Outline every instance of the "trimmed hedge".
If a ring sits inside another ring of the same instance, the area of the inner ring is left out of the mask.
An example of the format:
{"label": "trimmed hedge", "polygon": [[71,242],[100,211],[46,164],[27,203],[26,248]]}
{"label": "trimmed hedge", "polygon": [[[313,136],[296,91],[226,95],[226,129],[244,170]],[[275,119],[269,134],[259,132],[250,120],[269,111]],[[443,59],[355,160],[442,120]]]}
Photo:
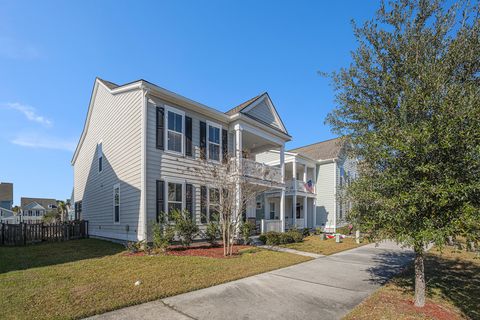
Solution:
{"label": "trimmed hedge", "polygon": [[303,240],[303,234],[300,230],[292,229],[284,233],[272,231],[268,232],[264,234],[260,235],[259,240],[266,244],[267,245],[276,245],[285,244],[304,241]]}

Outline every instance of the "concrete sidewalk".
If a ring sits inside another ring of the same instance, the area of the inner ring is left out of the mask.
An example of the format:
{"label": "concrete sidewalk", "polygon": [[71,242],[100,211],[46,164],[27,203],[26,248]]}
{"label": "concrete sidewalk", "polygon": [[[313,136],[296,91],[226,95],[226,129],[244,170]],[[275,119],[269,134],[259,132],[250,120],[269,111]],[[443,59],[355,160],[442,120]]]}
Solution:
{"label": "concrete sidewalk", "polygon": [[372,244],[336,254],[319,258],[308,262],[196,291],[152,302],[126,308],[93,317],[92,319],[308,319],[340,319],[414,258],[411,250],[403,249],[391,242],[384,242],[377,247]]}

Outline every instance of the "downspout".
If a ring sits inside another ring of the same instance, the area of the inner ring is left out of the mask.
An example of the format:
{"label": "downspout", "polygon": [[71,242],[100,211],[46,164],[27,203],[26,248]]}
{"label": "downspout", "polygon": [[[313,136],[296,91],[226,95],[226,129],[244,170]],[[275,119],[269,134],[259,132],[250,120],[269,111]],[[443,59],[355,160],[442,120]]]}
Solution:
{"label": "downspout", "polygon": [[149,93],[149,89],[142,85],[142,113],[141,118],[142,120],[141,140],[141,191],[141,214],[143,222],[143,240],[147,241],[148,232],[147,225],[147,184],[146,177],[147,163],[146,156],[147,128],[147,94]]}

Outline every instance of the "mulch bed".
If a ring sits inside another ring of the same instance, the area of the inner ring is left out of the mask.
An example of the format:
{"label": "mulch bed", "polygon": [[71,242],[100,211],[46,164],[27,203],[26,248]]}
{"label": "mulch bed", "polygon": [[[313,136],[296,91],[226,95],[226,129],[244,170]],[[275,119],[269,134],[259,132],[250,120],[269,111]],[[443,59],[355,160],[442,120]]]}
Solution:
{"label": "mulch bed", "polygon": [[167,252],[168,255],[181,256],[198,256],[214,258],[230,258],[238,255],[240,250],[244,249],[251,248],[251,246],[239,245],[235,245],[233,248],[233,255],[229,257],[224,257],[224,250],[223,246],[199,245],[193,245],[187,248],[180,246],[171,246]]}
{"label": "mulch bed", "polygon": [[[251,246],[243,245],[234,245],[233,250],[233,256],[224,257],[224,250],[222,245],[213,245],[202,243],[193,243],[188,247],[184,247],[180,245],[173,245],[168,248],[166,255],[177,256],[196,256],[214,258],[232,258],[239,255],[239,251],[245,249],[252,248]],[[137,253],[127,252],[123,254],[126,256],[144,256],[147,254],[142,251]]]}

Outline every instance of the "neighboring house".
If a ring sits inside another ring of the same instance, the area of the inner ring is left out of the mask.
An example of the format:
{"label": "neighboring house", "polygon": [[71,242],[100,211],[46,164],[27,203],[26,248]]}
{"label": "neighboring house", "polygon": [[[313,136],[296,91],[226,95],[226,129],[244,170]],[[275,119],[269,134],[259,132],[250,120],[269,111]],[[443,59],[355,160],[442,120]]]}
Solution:
{"label": "neighboring house", "polygon": [[[263,214],[263,231],[287,229],[294,225],[300,228],[306,227],[311,228],[319,227],[328,232],[335,232],[337,228],[346,224],[346,214],[351,204],[343,197],[345,186],[353,179],[357,178],[357,161],[346,157],[343,144],[340,137],[294,149],[285,152],[285,177],[287,197],[285,203],[285,222],[283,226],[279,212],[279,192],[266,192],[263,197],[264,205],[264,210],[257,216],[257,220]],[[270,165],[278,166],[279,164],[276,158],[276,151],[269,151],[256,156],[258,161]]]}
{"label": "neighboring house", "polygon": [[28,223],[38,223],[42,222],[44,215],[54,210],[56,210],[57,206],[57,202],[55,199],[39,198],[33,198],[21,197],[21,204],[19,216],[20,216],[21,222]]}
{"label": "neighboring house", "polygon": [[[206,225],[218,191],[212,188],[190,168],[202,162],[194,161],[204,156],[208,161],[219,162],[231,156],[246,169],[244,173],[250,183],[267,186],[279,190],[281,202],[286,200],[283,179],[284,144],[291,139],[268,94],[261,94],[224,113],[142,80],[120,85],[96,78],[83,131],[73,157],[75,217],[89,221],[89,234],[95,236],[115,239],[132,240],[151,239],[149,230],[161,212],[167,212],[175,208],[189,210],[201,229]],[[255,161],[256,155],[271,149],[278,150],[279,169]],[[245,210],[254,214],[256,205],[254,201]]]}
{"label": "neighboring house", "polygon": [[10,210],[0,207],[0,223],[16,224],[20,222],[20,218],[16,213],[11,210]]}
{"label": "neighboring house", "polygon": [[0,208],[11,210],[13,206],[13,183],[7,183],[3,182],[1,183],[0,184]]}

